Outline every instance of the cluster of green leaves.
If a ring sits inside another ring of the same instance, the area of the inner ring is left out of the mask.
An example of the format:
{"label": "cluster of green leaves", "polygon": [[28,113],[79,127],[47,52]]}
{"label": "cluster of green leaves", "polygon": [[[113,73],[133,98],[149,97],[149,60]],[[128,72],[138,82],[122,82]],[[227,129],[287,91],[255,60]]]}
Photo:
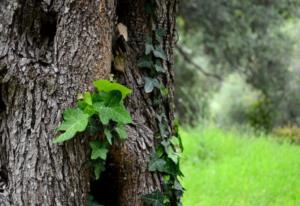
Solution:
{"label": "cluster of green leaves", "polygon": [[63,114],[64,120],[58,130],[64,132],[55,139],[53,143],[60,143],[74,138],[77,133],[82,132],[86,132],[90,135],[99,137],[97,139],[89,142],[91,149],[91,162],[94,169],[94,174],[97,180],[99,178],[101,173],[104,169],[109,146],[112,145],[116,137],[122,140],[127,139],[127,133],[124,126],[132,122],[131,116],[125,107],[123,100],[131,93],[130,89],[120,84],[106,80],[97,80],[93,83],[98,92],[93,93],[87,92],[80,97],[76,107],[67,109]]}
{"label": "cluster of green leaves", "polygon": [[[157,190],[149,194],[143,195],[143,201],[147,204],[152,206],[177,205],[181,205],[181,198],[183,193],[183,189],[177,178],[182,174],[179,167],[179,159],[182,148],[182,144],[178,135],[173,136],[168,125],[169,123],[166,116],[166,110],[163,105],[168,104],[166,98],[168,91],[164,85],[162,80],[166,71],[164,67],[164,61],[167,61],[167,56],[162,46],[163,40],[166,33],[163,28],[158,28],[155,23],[159,22],[155,13],[156,9],[159,5],[159,1],[153,0],[147,3],[145,9],[146,12],[149,16],[149,26],[151,29],[151,34],[146,37],[145,46],[145,52],[138,62],[139,67],[146,70],[149,76],[145,77],[145,82],[144,89],[147,94],[153,92],[154,106],[157,113],[156,119],[159,130],[157,137],[161,141],[157,147],[155,152],[152,156],[150,161],[148,170],[151,172],[158,172],[163,174],[163,186],[162,191]],[[157,89],[161,92],[154,92],[154,89]]]}
{"label": "cluster of green leaves", "polygon": [[155,88],[160,90],[163,94],[164,92],[164,87],[161,81],[157,78],[159,74],[164,74],[166,71],[163,65],[163,61],[167,60],[167,56],[161,45],[165,32],[164,30],[160,28],[161,29],[155,29],[153,30],[151,35],[147,36],[146,41],[145,48],[145,52],[143,56],[139,59],[138,63],[138,67],[145,69],[148,69],[149,76],[145,78],[145,82],[144,89],[146,93],[151,93]]}
{"label": "cluster of green leaves", "polygon": [[157,148],[155,152],[152,156],[149,165],[148,170],[151,172],[159,172],[163,174],[163,193],[157,190],[152,193],[148,194],[143,197],[144,202],[150,205],[155,206],[163,206],[174,205],[181,206],[181,198],[184,190],[179,181],[177,176],[183,176],[179,166],[180,164],[180,155],[183,149],[181,144],[180,137],[173,136],[168,139],[164,139]]}

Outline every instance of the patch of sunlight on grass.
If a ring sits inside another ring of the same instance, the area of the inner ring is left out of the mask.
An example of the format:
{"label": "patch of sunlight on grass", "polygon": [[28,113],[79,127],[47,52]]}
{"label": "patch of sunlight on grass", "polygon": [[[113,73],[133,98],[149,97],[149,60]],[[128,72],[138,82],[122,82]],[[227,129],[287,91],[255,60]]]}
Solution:
{"label": "patch of sunlight on grass", "polygon": [[181,180],[186,190],[183,200],[183,206],[300,206],[300,146],[292,145],[288,143],[279,143],[268,136],[260,135],[256,137],[252,134],[245,131],[244,133],[233,130],[224,131],[211,126],[209,128],[181,130],[184,148],[181,166],[185,177]]}

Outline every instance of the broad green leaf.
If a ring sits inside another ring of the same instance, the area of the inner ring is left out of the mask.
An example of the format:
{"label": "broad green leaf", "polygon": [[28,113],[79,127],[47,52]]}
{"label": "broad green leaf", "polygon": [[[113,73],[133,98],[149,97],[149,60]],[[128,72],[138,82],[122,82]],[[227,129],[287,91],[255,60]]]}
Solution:
{"label": "broad green leaf", "polygon": [[120,91],[114,90],[112,91],[111,91],[108,93],[107,94],[104,99],[104,102],[106,106],[111,106],[109,107],[116,105],[120,104],[120,103],[122,99],[122,93]]}
{"label": "broad green leaf", "polygon": [[107,97],[108,93],[104,92],[99,92],[101,93],[93,93],[92,96],[92,102],[94,103],[99,102],[103,102]]}
{"label": "broad green leaf", "polygon": [[165,140],[164,139],[161,143],[162,147],[163,146],[165,153],[168,153],[169,147],[170,149],[170,145],[169,141]]}
{"label": "broad green leaf", "polygon": [[58,130],[62,131],[66,131],[64,133],[57,137],[54,141],[54,143],[58,143],[63,142],[70,139],[74,137],[77,132],[83,132],[86,128],[88,124],[89,115],[85,113],[78,108],[76,109],[67,109],[64,113],[64,120]]}
{"label": "broad green leaf", "polygon": [[184,190],[184,189],[178,180],[176,179],[174,182],[173,189],[183,192]]}
{"label": "broad green leaf", "polygon": [[157,158],[155,158],[151,160],[149,164],[149,168],[148,168],[150,172],[158,171],[163,172],[164,168],[163,170],[164,166],[165,168],[166,162],[164,159]]}
{"label": "broad green leaf", "polygon": [[177,137],[173,136],[172,136],[169,141],[170,141],[173,146],[179,146],[180,144],[179,139]]}
{"label": "broad green leaf", "polygon": [[82,111],[90,116],[94,115],[96,112],[91,105],[87,104],[86,102],[82,100],[83,101],[79,101],[77,104],[78,108],[80,108]]}
{"label": "broad green leaf", "polygon": [[133,122],[129,113],[123,105],[115,105],[110,107],[106,106],[102,103],[95,103],[94,106],[95,110],[98,112],[99,116],[100,119],[103,124],[106,125],[108,124],[110,120],[112,120],[118,123],[123,124],[127,124]]}
{"label": "broad green leaf", "polygon": [[179,154],[174,151],[172,147],[169,147],[168,152],[168,158],[169,158],[176,164],[178,164],[180,156],[179,155]]}
{"label": "broad green leaf", "polygon": [[182,149],[180,139],[178,137],[172,136],[170,140],[171,143],[175,149],[176,152],[178,153],[182,152]]}
{"label": "broad green leaf", "polygon": [[97,181],[100,177],[101,173],[105,170],[105,166],[104,166],[103,162],[101,162],[97,161],[94,165],[94,174]]}
{"label": "broad green leaf", "polygon": [[176,176],[178,171],[177,167],[178,167],[171,159],[167,158],[166,160],[161,158],[154,157],[149,163],[148,170],[151,172],[157,171]]}
{"label": "broad green leaf", "polygon": [[115,129],[119,136],[119,138],[125,140],[123,139],[127,139],[128,135],[127,136],[127,132],[124,126],[125,125],[117,125]]}
{"label": "broad green leaf", "polygon": [[158,190],[155,191],[149,194],[143,196],[142,198],[143,202],[144,202],[149,205],[152,206],[164,206],[163,201],[164,203],[164,195]]}
{"label": "broad green leaf", "polygon": [[163,180],[164,184],[166,184],[170,181],[171,177],[170,175],[163,175]]}
{"label": "broad green leaf", "polygon": [[87,92],[83,94],[83,101],[89,105],[90,105],[94,104],[92,102],[92,97],[90,92]]}
{"label": "broad green leaf", "polygon": [[110,145],[112,145],[112,139],[113,137],[111,131],[109,129],[105,128],[104,130],[104,134],[106,138]]}
{"label": "broad green leaf", "polygon": [[99,159],[99,158],[103,160],[106,160],[107,155],[108,151],[108,150],[104,144],[101,144],[101,142],[97,140],[96,141],[92,141],[90,142],[90,146],[92,150],[91,155],[91,159],[94,160]]}
{"label": "broad green leaf", "polygon": [[158,80],[153,78],[145,77],[145,82],[144,89],[146,93],[150,93],[152,92],[154,88],[159,88],[160,86],[160,84]]}
{"label": "broad green leaf", "polygon": [[149,36],[147,36],[146,40],[145,51],[146,56],[147,55],[154,51],[154,46],[153,45],[152,38]]}
{"label": "broad green leaf", "polygon": [[157,46],[156,48],[155,46],[155,49],[153,53],[155,57],[159,58],[163,60],[167,60],[167,57],[165,52],[162,48],[161,46]]}
{"label": "broad green leaf", "polygon": [[116,90],[121,92],[122,94],[122,99],[123,99],[127,96],[132,93],[132,90],[120,84],[113,82],[112,82],[108,80],[98,80],[93,82],[94,85],[100,93],[102,91],[109,93],[111,91]]}
{"label": "broad green leaf", "polygon": [[164,69],[162,64],[160,60],[156,60],[155,63],[154,67],[157,72],[165,73],[166,72],[165,69]]}

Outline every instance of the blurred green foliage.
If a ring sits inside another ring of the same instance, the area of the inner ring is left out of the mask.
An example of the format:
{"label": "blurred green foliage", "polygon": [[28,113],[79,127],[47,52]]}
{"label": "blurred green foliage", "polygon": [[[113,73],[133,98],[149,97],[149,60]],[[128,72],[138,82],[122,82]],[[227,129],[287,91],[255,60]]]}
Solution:
{"label": "blurred green foliage", "polygon": [[[210,117],[209,103],[214,101],[208,100],[223,92],[227,92],[222,83],[231,73],[240,74],[251,88],[261,94],[262,98],[257,102],[248,108],[243,105],[244,111],[239,107],[234,107],[240,111],[230,110],[234,113],[229,115],[233,122],[240,122],[240,113],[253,112],[248,115],[249,124],[268,129],[276,125],[299,121],[300,110],[297,106],[300,102],[299,85],[300,83],[298,79],[300,68],[289,66],[293,64],[300,64],[300,62],[293,62],[295,50],[299,48],[298,37],[300,26],[298,17],[300,1],[296,0],[216,0],[212,1],[200,0],[181,1],[178,20],[179,37],[176,55],[176,96],[180,119],[187,123]],[[264,120],[260,120],[257,115],[262,115]],[[272,114],[259,114],[262,112],[267,112]],[[236,106],[229,101],[229,105]],[[230,111],[224,111],[227,115]],[[244,88],[244,83],[240,86]],[[221,102],[223,106],[226,102]]]}
{"label": "blurred green foliage", "polygon": [[251,105],[247,114],[248,123],[254,128],[257,130],[269,132],[272,128],[273,126],[272,121],[274,118],[274,110],[273,106],[271,102],[267,97],[263,96],[262,95],[255,103]]}
{"label": "blurred green foliage", "polygon": [[219,91],[215,92],[210,102],[210,116],[214,122],[215,122],[219,125],[230,127],[234,123],[241,125],[249,123],[249,118],[250,108],[258,102],[262,93],[256,90],[248,84],[246,82],[245,78],[237,73],[233,73],[224,79],[221,85]]}
{"label": "blurred green foliage", "polygon": [[294,125],[285,125],[285,126],[274,128],[272,132],[273,135],[281,140],[290,141],[291,143],[300,144],[300,128]]}

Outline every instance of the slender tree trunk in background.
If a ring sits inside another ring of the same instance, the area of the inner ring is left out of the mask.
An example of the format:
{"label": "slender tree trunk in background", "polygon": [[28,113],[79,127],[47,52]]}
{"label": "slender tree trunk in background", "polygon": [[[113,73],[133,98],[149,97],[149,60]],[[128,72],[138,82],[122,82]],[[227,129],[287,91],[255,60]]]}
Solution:
{"label": "slender tree trunk in background", "polygon": [[[137,58],[144,52],[145,35],[151,31],[147,24],[149,16],[145,14],[144,8],[146,0],[31,0],[0,0],[0,169],[0,205],[86,205],[88,193],[90,189],[91,173],[87,162],[89,158],[89,148],[86,140],[80,136],[69,142],[59,145],[52,144],[53,138],[57,135],[55,130],[61,121],[63,109],[73,106],[78,93],[88,90],[93,80],[106,78],[113,72],[118,80],[132,88],[134,92],[126,103],[135,122],[127,127],[129,136],[128,140],[111,148],[105,173],[100,184],[103,188],[96,188],[92,193],[98,195],[105,205],[142,205],[141,199],[142,195],[161,188],[161,175],[147,172],[149,158],[155,148],[155,134],[158,130],[155,109],[150,95],[146,95],[143,90],[144,74],[136,65]],[[157,12],[160,22],[155,22],[167,30],[163,45],[168,55],[168,60],[165,64],[168,71],[164,78],[164,82],[169,89],[169,104],[165,105],[165,111],[170,129],[173,121],[173,90],[172,55],[176,0],[166,0],[161,2]],[[116,73],[111,69],[112,53],[112,40],[117,22],[121,22],[128,27],[129,39],[126,51],[126,67],[124,73]]]}

